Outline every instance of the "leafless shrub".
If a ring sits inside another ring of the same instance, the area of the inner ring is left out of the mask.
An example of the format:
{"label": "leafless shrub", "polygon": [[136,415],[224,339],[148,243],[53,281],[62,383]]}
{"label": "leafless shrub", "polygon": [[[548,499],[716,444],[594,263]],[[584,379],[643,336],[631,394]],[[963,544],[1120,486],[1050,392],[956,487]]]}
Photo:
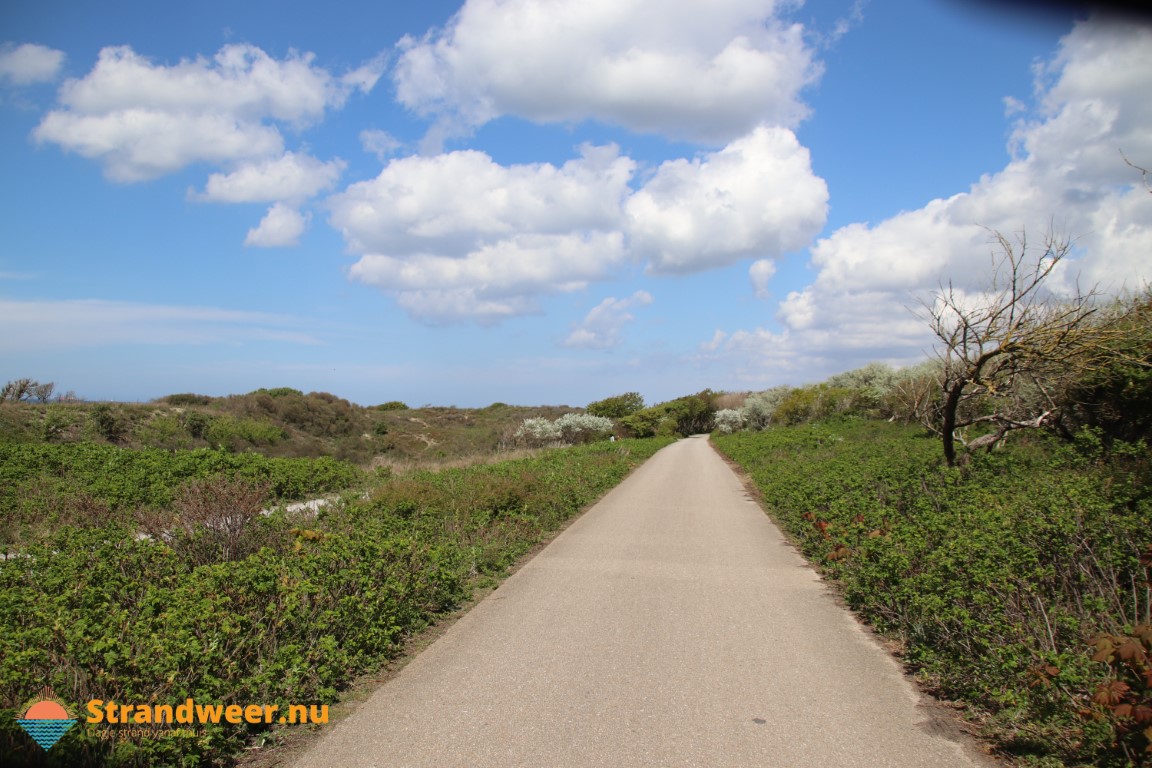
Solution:
{"label": "leafless shrub", "polygon": [[165,542],[197,565],[243,559],[267,543],[253,525],[260,517],[269,496],[270,483],[220,476],[187,482],[178,489],[170,510],[141,510],[137,517],[145,532],[156,540]]}

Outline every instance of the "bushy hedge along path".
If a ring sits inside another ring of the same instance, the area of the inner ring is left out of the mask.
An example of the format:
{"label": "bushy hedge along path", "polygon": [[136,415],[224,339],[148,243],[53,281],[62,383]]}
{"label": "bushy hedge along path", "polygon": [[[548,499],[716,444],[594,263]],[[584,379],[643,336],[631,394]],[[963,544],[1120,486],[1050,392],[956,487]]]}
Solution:
{"label": "bushy hedge along path", "polygon": [[1005,750],[1029,765],[1128,765],[1131,760],[1152,761],[1152,583],[1152,464],[1146,446],[1116,446],[1107,458],[1088,434],[1072,446],[1038,435],[990,455],[975,455],[968,467],[944,468],[937,442],[915,429],[882,422],[848,420],[713,437],[715,445],[750,474],[768,509],[810,559],[838,584],[851,607],[902,645],[904,660],[941,696],[963,702]]}
{"label": "bushy hedge along path", "polygon": [[124,703],[180,703],[190,697],[201,703],[278,704],[331,703],[353,675],[377,667],[401,648],[405,637],[465,598],[478,579],[489,579],[616,484],[668,440],[630,440],[551,451],[537,457],[491,465],[405,475],[390,480],[365,499],[353,499],[324,510],[304,528],[277,514],[256,520],[251,535],[267,545],[241,560],[195,564],[186,552],[203,557],[205,541],[174,540],[170,546],[137,538],[133,527],[117,524],[91,528],[64,527],[20,557],[0,561],[0,746],[6,765],[143,766],[226,764],[250,734],[248,726],[209,725],[198,738],[131,738],[113,742],[97,738],[82,725],[74,728],[47,755],[16,726],[18,708],[48,683],[60,699],[81,705],[94,697]]}

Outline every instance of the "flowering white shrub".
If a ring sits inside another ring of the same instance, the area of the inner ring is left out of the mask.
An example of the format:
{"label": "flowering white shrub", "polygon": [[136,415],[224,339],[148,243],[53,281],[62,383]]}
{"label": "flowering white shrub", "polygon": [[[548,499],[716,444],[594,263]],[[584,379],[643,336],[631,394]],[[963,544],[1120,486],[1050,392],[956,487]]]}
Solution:
{"label": "flowering white shrub", "polygon": [[588,441],[600,435],[612,432],[614,426],[612,420],[608,418],[584,413],[569,413],[558,418],[554,424],[560,431],[565,441],[572,443]]}
{"label": "flowering white shrub", "polygon": [[771,422],[776,409],[793,389],[787,386],[779,386],[768,390],[750,395],[746,400],[742,413],[745,422],[750,429],[757,431],[765,429]]}
{"label": "flowering white shrub", "polygon": [[542,445],[560,441],[562,437],[561,428],[547,418],[535,417],[526,419],[513,436],[518,440],[537,445]]}
{"label": "flowering white shrub", "polygon": [[611,419],[583,413],[572,413],[564,415],[553,421],[541,417],[529,418],[524,421],[514,435],[516,440],[533,445],[545,445],[558,442],[574,443],[587,442],[612,432],[614,427]]}
{"label": "flowering white shrub", "polygon": [[723,434],[730,434],[743,428],[744,424],[744,416],[740,409],[723,409],[716,412],[714,418],[715,428]]}

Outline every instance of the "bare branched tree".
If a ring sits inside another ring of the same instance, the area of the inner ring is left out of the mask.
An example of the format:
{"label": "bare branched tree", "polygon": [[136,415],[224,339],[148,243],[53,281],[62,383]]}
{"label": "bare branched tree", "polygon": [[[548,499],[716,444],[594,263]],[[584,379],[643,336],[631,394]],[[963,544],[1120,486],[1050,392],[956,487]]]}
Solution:
{"label": "bare branched tree", "polygon": [[31,388],[35,383],[33,380],[25,378],[8,381],[0,392],[0,402],[20,402],[28,398],[31,392]]}
{"label": "bare branched tree", "polygon": [[[1000,233],[993,233],[998,250],[994,257],[992,280],[986,292],[970,297],[949,283],[924,304],[922,314],[939,340],[941,398],[929,423],[941,438],[947,464],[955,465],[957,441],[971,451],[983,448],[990,450],[1014,430],[1044,426],[1060,407],[1053,395],[1054,383],[1090,365],[1103,353],[1110,323],[1096,322],[1098,292],[1094,289],[1060,300],[1044,289],[1044,283],[1071,250],[1070,239],[1047,235],[1039,252],[1031,250],[1023,232],[1014,240]],[[978,425],[992,426],[994,430],[968,442],[965,429]]]}
{"label": "bare branched tree", "polygon": [[54,391],[54,383],[50,382],[41,383],[29,378],[22,378],[8,381],[0,391],[0,402],[20,402],[34,399],[38,402],[44,403],[50,400]]}
{"label": "bare branched tree", "polygon": [[30,390],[30,394],[37,402],[46,403],[50,401],[55,390],[55,386],[53,382],[46,382],[42,383],[34,383]]}

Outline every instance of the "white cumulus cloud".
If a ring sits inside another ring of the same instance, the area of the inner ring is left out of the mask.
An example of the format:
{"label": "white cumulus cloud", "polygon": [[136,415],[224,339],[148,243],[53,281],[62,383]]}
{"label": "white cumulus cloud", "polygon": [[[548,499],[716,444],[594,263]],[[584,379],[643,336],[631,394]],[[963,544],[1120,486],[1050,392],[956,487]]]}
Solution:
{"label": "white cumulus cloud", "polygon": [[430,157],[409,157],[392,160],[375,179],[354,184],[330,200],[331,224],[341,230],[351,249],[362,255],[349,271],[352,278],[383,289],[413,316],[432,323],[472,318],[483,323],[537,311],[535,296],[576,289],[605,278],[625,261],[622,206],[636,164],[612,147],[583,146],[580,157],[558,167],[547,163],[503,166],[479,151],[461,151]]}
{"label": "white cumulus cloud", "polygon": [[54,81],[59,75],[66,57],[64,52],[41,45],[25,43],[18,46],[7,44],[0,46],[0,82],[16,86],[21,86]]}
{"label": "white cumulus cloud", "polygon": [[292,53],[280,61],[251,45],[230,45],[221,49],[213,59],[198,58],[169,65],[156,64],[126,46],[103,48],[93,69],[84,78],[67,80],[59,90],[60,107],[46,114],[33,135],[40,142],[50,142],[101,163],[109,179],[125,182],[148,180],[201,161],[219,165],[240,165],[282,154],[284,146],[278,123],[302,128],[321,119],[327,109],[341,107],[352,90],[368,88],[372,79],[362,74],[346,83],[313,64],[313,55]]}
{"label": "white cumulus cloud", "polygon": [[623,327],[635,319],[631,311],[635,307],[651,304],[654,300],[648,292],[640,290],[631,296],[623,299],[612,297],[606,298],[590,311],[581,323],[573,329],[564,342],[564,346],[576,348],[605,349],[616,347],[621,343]]}
{"label": "white cumulus cloud", "polygon": [[808,114],[799,92],[818,78],[820,69],[804,39],[802,26],[784,21],[779,13],[795,4],[773,0],[469,0],[447,26],[419,40],[404,39],[393,75],[399,100],[420,114],[440,116],[466,130],[508,113],[544,123],[595,119],[639,131],[722,144],[748,132],[761,122],[792,126]]}
{"label": "white cumulus cloud", "polygon": [[680,159],[663,163],[652,178],[627,202],[628,225],[635,251],[648,259],[652,272],[687,273],[728,265],[747,258],[775,258],[808,245],[825,224],[828,194],[825,182],[812,173],[809,154],[789,129],[761,126],[721,150],[691,161]]}
{"label": "white cumulus cloud", "polygon": [[824,223],[827,204],[827,185],[811,171],[808,152],[789,129],[762,126],[719,151],[662,164],[637,191],[630,186],[638,166],[612,146],[581,146],[580,156],[560,166],[544,163],[503,166],[479,150],[392,159],[375,179],[357,183],[329,199],[330,223],[342,232],[351,250],[362,255],[349,271],[352,278],[376,286],[393,296],[414,316],[433,323],[467,318],[470,301],[476,306],[475,318],[484,322],[539,310],[536,298],[546,294],[579,289],[595,281],[612,278],[628,262],[646,262],[651,273],[684,274],[727,266],[748,258],[761,261],[751,273],[762,289],[771,276],[772,260],[808,245]]}
{"label": "white cumulus cloud", "polygon": [[191,195],[194,199],[212,202],[241,203],[250,202],[303,201],[331,188],[339,178],[347,164],[339,160],[324,162],[305,154],[286,152],[283,156],[246,165],[230,173],[215,173],[210,176],[202,193]]}
{"label": "white cumulus cloud", "polygon": [[283,203],[278,202],[272,206],[256,228],[249,230],[244,245],[255,247],[288,247],[297,245],[300,237],[306,229],[310,216]]}
{"label": "white cumulus cloud", "polygon": [[769,259],[761,259],[754,262],[749,269],[749,277],[755,291],[757,298],[764,299],[768,298],[770,295],[768,288],[769,283],[776,272],[776,267],[775,262]]}

